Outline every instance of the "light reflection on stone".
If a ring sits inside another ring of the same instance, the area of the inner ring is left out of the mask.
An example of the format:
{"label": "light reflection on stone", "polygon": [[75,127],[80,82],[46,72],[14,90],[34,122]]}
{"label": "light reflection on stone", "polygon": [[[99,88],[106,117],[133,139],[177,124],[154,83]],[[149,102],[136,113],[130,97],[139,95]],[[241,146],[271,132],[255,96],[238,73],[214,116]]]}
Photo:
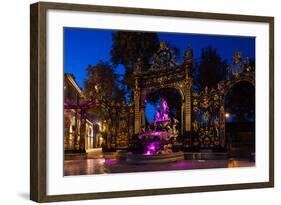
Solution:
{"label": "light reflection on stone", "polygon": [[249,167],[255,166],[255,162],[251,162],[246,160],[185,160],[178,162],[158,164],[135,165],[126,163],[117,159],[107,159],[101,158],[103,159],[92,159],[70,160],[64,161],[64,176],[77,175],[105,174],[112,173],[123,173],[138,172],[161,171],[182,170],[197,169],[223,168],[244,167]]}

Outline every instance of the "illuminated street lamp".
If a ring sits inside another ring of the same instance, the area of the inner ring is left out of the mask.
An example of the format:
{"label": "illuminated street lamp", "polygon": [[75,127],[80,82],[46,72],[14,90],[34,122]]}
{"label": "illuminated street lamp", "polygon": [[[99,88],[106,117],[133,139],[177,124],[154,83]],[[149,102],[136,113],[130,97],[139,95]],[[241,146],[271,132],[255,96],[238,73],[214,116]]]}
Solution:
{"label": "illuminated street lamp", "polygon": [[230,114],[229,113],[225,113],[225,117],[226,119],[230,117]]}

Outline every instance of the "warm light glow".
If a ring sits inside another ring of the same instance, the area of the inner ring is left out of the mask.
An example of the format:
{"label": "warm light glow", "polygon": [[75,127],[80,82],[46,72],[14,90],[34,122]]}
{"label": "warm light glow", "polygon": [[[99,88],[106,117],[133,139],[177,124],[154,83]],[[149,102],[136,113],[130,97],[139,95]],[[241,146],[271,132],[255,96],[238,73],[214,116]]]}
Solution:
{"label": "warm light glow", "polygon": [[94,88],[96,91],[97,92],[99,92],[99,86],[97,85],[95,85]]}
{"label": "warm light glow", "polygon": [[100,128],[102,125],[101,121],[95,121],[94,124],[98,125]]}
{"label": "warm light glow", "polygon": [[231,116],[230,115],[229,113],[225,113],[225,117],[227,118]]}

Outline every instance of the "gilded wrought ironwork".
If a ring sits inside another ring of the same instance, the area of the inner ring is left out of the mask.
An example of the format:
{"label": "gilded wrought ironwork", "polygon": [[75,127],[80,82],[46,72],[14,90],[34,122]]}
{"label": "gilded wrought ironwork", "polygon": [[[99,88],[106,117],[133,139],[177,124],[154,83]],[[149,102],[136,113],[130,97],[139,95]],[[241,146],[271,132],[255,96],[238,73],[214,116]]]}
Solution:
{"label": "gilded wrought ironwork", "polygon": [[190,45],[186,50],[182,64],[177,63],[174,53],[169,49],[165,43],[161,43],[158,51],[153,57],[153,62],[148,69],[143,67],[141,59],[138,59],[134,71],[135,81],[134,98],[135,134],[139,133],[144,124],[144,107],[146,96],[158,89],[165,88],[175,88],[180,94],[182,99],[181,114],[181,121],[182,127],[181,134],[190,133],[191,139],[186,146],[191,147],[208,148],[225,147],[225,118],[224,101],[225,97],[232,86],[242,81],[246,81],[255,86],[255,71],[253,66],[251,66],[248,58],[243,58],[241,52],[236,52],[233,57],[233,64],[227,68],[228,73],[225,79],[218,83],[216,87],[212,88],[205,87],[203,91],[199,92],[192,91],[193,51]]}
{"label": "gilded wrought ironwork", "polygon": [[147,95],[155,90],[163,88],[173,88],[177,90],[180,94],[182,99],[182,125],[184,125],[181,133],[190,131],[191,127],[191,113],[190,109],[191,97],[190,93],[191,93],[192,80],[190,76],[192,70],[193,62],[193,50],[189,47],[185,53],[183,63],[178,65],[174,51],[168,48],[166,42],[161,42],[160,47],[158,51],[153,57],[152,64],[148,68],[144,68],[141,59],[138,59],[134,69],[135,81],[134,97],[135,109],[135,134],[139,133],[142,126],[144,126],[144,105],[145,99]]}
{"label": "gilded wrought ironwork", "polygon": [[178,67],[178,63],[177,62],[176,57],[173,50],[169,49],[166,42],[161,42],[160,45],[159,49],[156,54],[154,54],[153,58],[153,62],[150,67],[148,71],[149,72],[157,72],[161,70],[167,70],[172,69]]}
{"label": "gilded wrought ironwork", "polygon": [[250,83],[255,87],[255,75],[254,68],[250,64],[248,58],[242,58],[241,54],[240,52],[236,52],[233,58],[233,64],[228,67],[228,74],[227,79],[222,81],[218,83],[216,87],[211,89],[207,87],[201,92],[192,91],[192,96],[192,146],[203,148],[225,147],[225,113],[224,104],[225,98],[227,94],[231,87],[238,83],[242,81],[246,81]]}

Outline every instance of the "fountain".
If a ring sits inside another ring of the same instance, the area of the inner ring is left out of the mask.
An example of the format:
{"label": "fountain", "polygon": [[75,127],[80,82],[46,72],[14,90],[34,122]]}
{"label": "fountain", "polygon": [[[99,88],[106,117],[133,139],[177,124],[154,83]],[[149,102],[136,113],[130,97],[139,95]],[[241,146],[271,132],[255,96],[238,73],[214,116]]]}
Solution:
{"label": "fountain", "polygon": [[174,152],[173,145],[177,138],[179,133],[177,127],[179,122],[177,119],[170,116],[168,104],[166,100],[162,98],[160,104],[161,105],[157,107],[157,111],[154,117],[154,121],[149,125],[148,129],[142,129],[141,133],[137,136],[141,149],[141,153],[128,153],[126,161],[133,164],[140,164],[157,163],[178,161],[184,159],[184,155],[183,152]]}

